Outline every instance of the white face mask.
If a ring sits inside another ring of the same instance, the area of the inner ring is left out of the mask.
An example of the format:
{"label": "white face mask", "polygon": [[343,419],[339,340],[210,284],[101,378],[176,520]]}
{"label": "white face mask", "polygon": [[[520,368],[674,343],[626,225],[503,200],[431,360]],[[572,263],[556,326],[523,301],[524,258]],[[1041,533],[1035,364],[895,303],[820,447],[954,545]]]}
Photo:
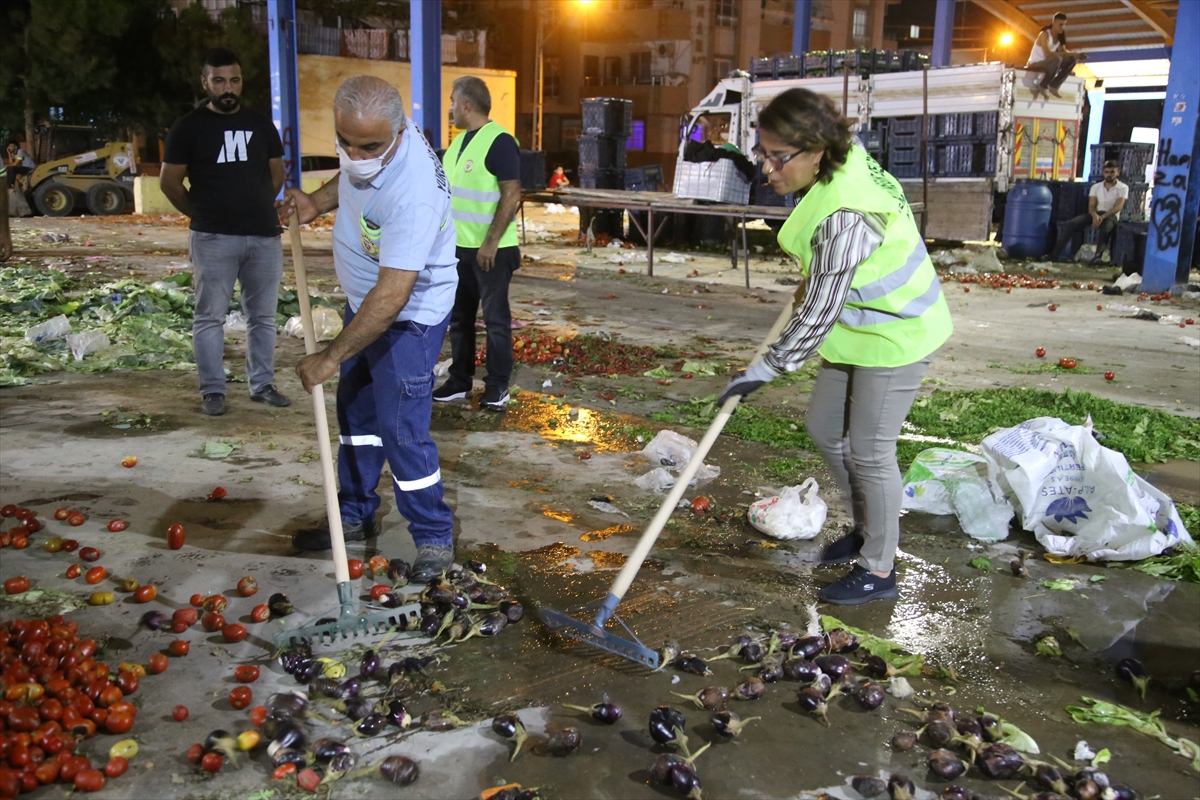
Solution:
{"label": "white face mask", "polygon": [[334,143],[340,162],[340,168],[354,183],[364,183],[370,181],[380,173],[384,166],[384,159],[398,138],[399,131],[393,141],[380,157],[353,161],[339,143]]}

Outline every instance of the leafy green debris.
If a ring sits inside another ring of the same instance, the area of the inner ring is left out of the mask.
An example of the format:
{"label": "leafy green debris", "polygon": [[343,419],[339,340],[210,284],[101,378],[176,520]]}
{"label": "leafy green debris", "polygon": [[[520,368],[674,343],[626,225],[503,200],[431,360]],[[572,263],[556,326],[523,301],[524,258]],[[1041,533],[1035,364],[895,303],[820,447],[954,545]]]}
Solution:
{"label": "leafy green debris", "polygon": [[985,572],[990,572],[992,567],[990,558],[983,556],[970,560],[969,566],[978,570]]}
{"label": "leafy green debris", "polygon": [[1059,578],[1061,579],[1045,580],[1039,581],[1039,585],[1047,589],[1058,591],[1064,591],[1068,592],[1073,591],[1077,588],[1079,582],[1075,579],[1067,578]]}
{"label": "leafy green debris", "polygon": [[823,630],[827,632],[841,627],[857,637],[860,648],[887,661],[899,673],[917,674],[924,665],[924,656],[920,654],[912,654],[895,641],[876,636],[864,630],[852,627],[831,616],[822,615],[820,619]]}
{"label": "leafy green debris", "polygon": [[1063,654],[1060,646],[1056,638],[1051,635],[1047,635],[1038,640],[1035,645],[1036,652],[1040,655],[1052,657],[1061,657]]}
{"label": "leafy green debris", "polygon": [[[1134,569],[1164,580],[1200,583],[1200,546],[1192,546],[1180,545],[1163,553],[1129,565]],[[1108,566],[1116,567],[1124,565],[1113,563]],[[1195,528],[1188,529],[1194,532]]]}
{"label": "leafy green debris", "polygon": [[1008,745],[1017,750],[1032,754],[1040,754],[1040,748],[1033,738],[1015,725],[1002,719],[999,715],[989,713],[982,706],[977,709],[980,715],[988,715],[996,717],[999,721],[1001,736],[997,741]]}
{"label": "leafy green debris", "polygon": [[1077,723],[1096,723],[1127,727],[1157,739],[1169,747],[1178,755],[1190,759],[1192,768],[1200,773],[1200,745],[1183,738],[1175,739],[1169,736],[1163,723],[1159,718],[1161,710],[1145,714],[1119,704],[1111,703],[1084,696],[1082,700],[1088,706],[1067,706],[1066,710]]}

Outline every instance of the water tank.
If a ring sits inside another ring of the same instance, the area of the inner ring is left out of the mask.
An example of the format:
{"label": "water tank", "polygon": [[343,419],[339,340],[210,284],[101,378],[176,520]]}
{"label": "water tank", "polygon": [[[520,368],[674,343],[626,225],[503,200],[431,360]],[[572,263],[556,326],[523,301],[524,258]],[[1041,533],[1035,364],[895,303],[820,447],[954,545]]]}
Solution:
{"label": "water tank", "polygon": [[1053,206],[1053,196],[1050,188],[1045,182],[1020,180],[1008,192],[1002,244],[1010,257],[1021,258],[1040,258],[1048,252],[1051,242],[1050,222]]}

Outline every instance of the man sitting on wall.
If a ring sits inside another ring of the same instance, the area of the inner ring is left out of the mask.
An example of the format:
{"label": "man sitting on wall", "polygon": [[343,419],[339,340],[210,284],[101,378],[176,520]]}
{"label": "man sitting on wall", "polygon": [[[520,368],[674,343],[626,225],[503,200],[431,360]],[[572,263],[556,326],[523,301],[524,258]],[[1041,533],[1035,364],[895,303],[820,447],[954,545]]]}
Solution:
{"label": "man sitting on wall", "polygon": [[[1116,161],[1105,161],[1103,172],[1103,181],[1093,184],[1089,189],[1088,212],[1072,218],[1060,227],[1060,250],[1072,243],[1076,235],[1090,223],[1092,228],[1099,230],[1096,252],[1091,264],[1100,264],[1103,249],[1112,241],[1116,229],[1118,218],[1129,196],[1129,186],[1118,180],[1119,168]],[[1059,260],[1074,260],[1076,247],[1071,253],[1060,252]]]}

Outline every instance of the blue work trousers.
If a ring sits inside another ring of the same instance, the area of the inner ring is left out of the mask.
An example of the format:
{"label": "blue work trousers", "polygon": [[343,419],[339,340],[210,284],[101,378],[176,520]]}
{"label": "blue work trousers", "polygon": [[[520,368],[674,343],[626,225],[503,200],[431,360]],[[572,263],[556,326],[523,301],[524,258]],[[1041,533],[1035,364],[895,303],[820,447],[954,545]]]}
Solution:
{"label": "blue work trousers", "polygon": [[[448,317],[433,326],[410,321],[397,322],[361,352],[341,365],[337,397],[340,448],[338,457],[339,503],[343,519],[350,522],[372,519],[381,503],[377,488],[385,459],[392,472],[397,509],[407,522],[415,544],[452,545],[453,517],[444,500],[437,448],[430,435],[433,372],[448,326]],[[347,305],[344,324],[349,325],[355,314]]]}

